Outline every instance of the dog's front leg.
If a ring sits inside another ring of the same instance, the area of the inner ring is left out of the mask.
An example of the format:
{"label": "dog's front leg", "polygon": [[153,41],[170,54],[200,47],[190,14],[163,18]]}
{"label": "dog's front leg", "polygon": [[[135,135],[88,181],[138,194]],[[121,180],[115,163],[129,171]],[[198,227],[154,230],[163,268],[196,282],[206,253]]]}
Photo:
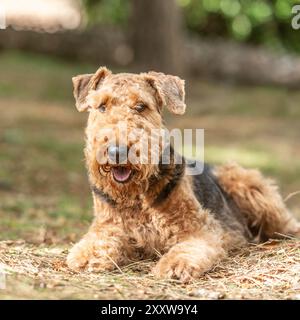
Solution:
{"label": "dog's front leg", "polygon": [[186,282],[198,277],[205,272],[210,270],[213,266],[225,256],[226,252],[220,244],[222,240],[212,234],[207,236],[197,237],[191,237],[188,239],[178,243],[172,247],[166,254],[162,256],[153,270],[154,275],[160,278],[178,279],[184,282]]}
{"label": "dog's front leg", "polygon": [[69,268],[76,271],[85,270],[92,272],[100,272],[114,269],[126,261],[126,254],[124,247],[123,230],[119,226],[113,225],[94,223],[94,224],[89,231],[70,251],[67,257],[67,264]]}

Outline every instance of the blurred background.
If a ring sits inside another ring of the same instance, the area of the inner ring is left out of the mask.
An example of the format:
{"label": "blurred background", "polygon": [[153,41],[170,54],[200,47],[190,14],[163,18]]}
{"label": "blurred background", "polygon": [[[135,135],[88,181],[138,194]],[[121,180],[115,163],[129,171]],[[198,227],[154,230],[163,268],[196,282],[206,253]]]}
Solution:
{"label": "blurred background", "polygon": [[67,243],[75,241],[87,228],[92,216],[92,203],[83,161],[84,131],[87,114],[79,114],[75,108],[72,94],[71,77],[78,74],[94,72],[100,65],[105,65],[115,72],[125,71],[134,72],[156,70],[178,75],[186,79],[187,102],[188,108],[185,116],[166,115],[168,127],[205,128],[205,159],[216,164],[234,160],[247,167],[255,167],[277,180],[288,205],[299,215],[300,195],[295,194],[300,188],[300,110],[299,106],[300,94],[300,30],[294,30],[291,25],[292,8],[296,1],[284,0],[85,0],[0,0],[0,10],[5,8],[7,28],[0,31],[0,239],[21,239],[34,243]]}

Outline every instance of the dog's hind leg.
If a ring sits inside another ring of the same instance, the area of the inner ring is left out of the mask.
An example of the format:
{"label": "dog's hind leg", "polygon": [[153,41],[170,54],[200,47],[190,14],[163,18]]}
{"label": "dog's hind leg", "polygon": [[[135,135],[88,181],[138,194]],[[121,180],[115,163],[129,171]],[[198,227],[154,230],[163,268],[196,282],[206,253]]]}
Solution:
{"label": "dog's hind leg", "polygon": [[222,166],[216,167],[215,172],[220,185],[223,189],[234,201],[242,214],[246,215],[248,222],[248,227],[252,230],[256,230],[260,236],[261,241],[270,238],[280,238],[284,236],[291,236],[300,237],[300,224],[293,216],[286,207],[284,202],[278,191],[278,188],[273,181],[264,177],[258,170],[250,169],[246,169],[236,164],[230,164]]}

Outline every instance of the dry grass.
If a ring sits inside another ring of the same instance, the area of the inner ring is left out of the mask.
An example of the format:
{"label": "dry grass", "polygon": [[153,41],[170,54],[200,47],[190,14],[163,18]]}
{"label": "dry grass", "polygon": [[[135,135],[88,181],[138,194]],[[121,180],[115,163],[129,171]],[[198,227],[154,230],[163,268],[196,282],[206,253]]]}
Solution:
{"label": "dry grass", "polygon": [[44,245],[37,246],[27,244],[23,241],[0,241],[0,262],[6,273],[6,290],[0,290],[0,298],[33,298],[38,299],[45,298],[49,299],[66,298],[113,299],[300,299],[300,242],[293,240],[281,242],[272,241],[259,245],[253,245],[231,254],[228,258],[198,280],[186,285],[175,281],[166,281],[156,280],[149,272],[154,262],[147,261],[135,263],[114,272],[101,274],[75,273],[69,270],[65,264],[67,249],[63,247],[51,247]]}

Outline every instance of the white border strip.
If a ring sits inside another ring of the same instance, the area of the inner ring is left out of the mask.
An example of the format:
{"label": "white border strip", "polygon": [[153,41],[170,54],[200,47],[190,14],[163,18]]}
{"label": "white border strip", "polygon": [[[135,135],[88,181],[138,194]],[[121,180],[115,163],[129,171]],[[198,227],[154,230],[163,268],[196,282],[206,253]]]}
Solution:
{"label": "white border strip", "polygon": [[6,29],[6,11],[4,6],[5,5],[0,3],[0,29]]}

